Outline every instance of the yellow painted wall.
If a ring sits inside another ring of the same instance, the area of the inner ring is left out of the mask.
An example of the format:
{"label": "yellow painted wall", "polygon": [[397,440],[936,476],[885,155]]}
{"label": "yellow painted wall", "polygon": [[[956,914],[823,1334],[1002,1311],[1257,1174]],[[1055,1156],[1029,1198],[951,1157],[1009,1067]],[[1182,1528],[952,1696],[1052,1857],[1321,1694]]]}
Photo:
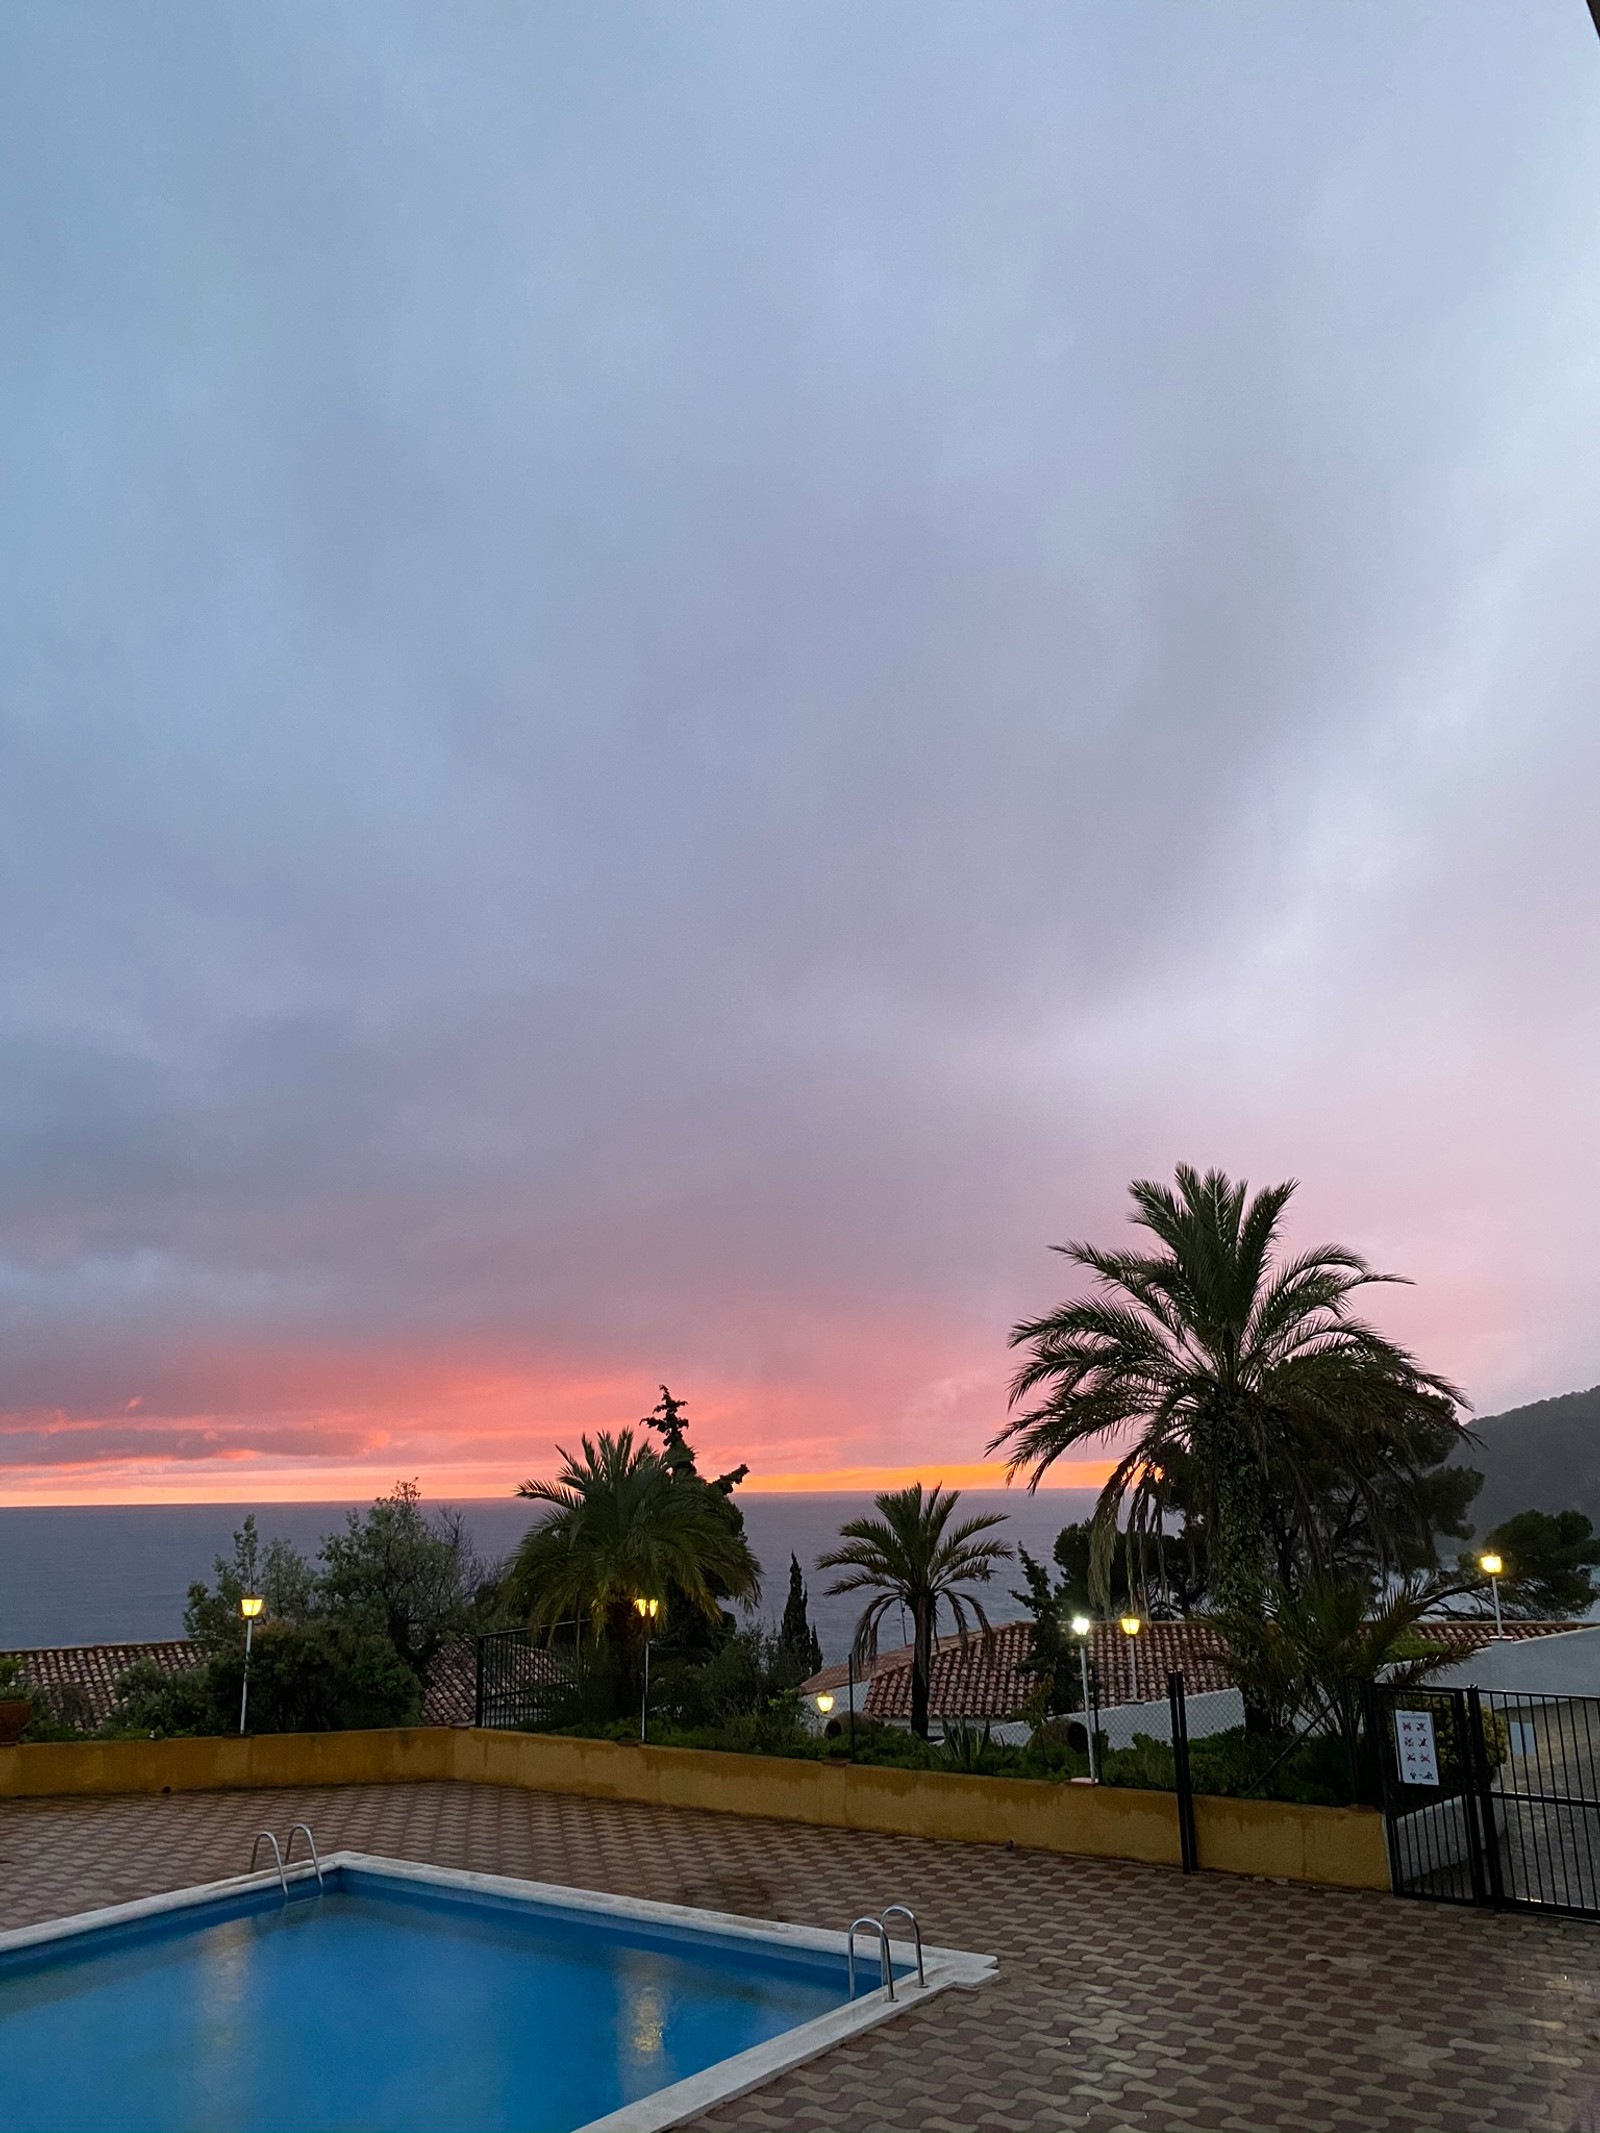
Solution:
{"label": "yellow painted wall", "polygon": [[448,1728],[415,1728],[347,1732],[95,1742],[42,1743],[0,1749],[0,1797],[132,1793],[422,1780],[452,1778],[456,1733]]}
{"label": "yellow painted wall", "polygon": [[[185,1740],[46,1744],[0,1749],[0,1796],[23,1797],[451,1779],[967,1842],[1006,1843],[1054,1852],[1177,1864],[1179,1849],[1174,1798],[1163,1793],[652,1747],[542,1735],[445,1728],[406,1728],[344,1733]],[[1361,1888],[1389,1888],[1381,1817],[1373,1812],[1200,1797],[1195,1804],[1201,1867]]]}

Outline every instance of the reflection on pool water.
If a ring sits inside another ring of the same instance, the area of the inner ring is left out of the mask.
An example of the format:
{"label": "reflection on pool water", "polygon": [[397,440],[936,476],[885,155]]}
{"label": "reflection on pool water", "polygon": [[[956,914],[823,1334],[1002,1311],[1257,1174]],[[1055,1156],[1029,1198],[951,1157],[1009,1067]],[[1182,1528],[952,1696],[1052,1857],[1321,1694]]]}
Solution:
{"label": "reflection on pool water", "polygon": [[844,2004],[845,1962],[835,1954],[465,1889],[435,1887],[345,1866],[329,1871],[325,1895],[299,1882],[290,1901],[260,1889],[0,1956],[0,2055],[6,2123],[38,2133],[92,2127],[106,2133],[312,2133],[312,2129],[515,2129],[515,2133],[563,2133]]}

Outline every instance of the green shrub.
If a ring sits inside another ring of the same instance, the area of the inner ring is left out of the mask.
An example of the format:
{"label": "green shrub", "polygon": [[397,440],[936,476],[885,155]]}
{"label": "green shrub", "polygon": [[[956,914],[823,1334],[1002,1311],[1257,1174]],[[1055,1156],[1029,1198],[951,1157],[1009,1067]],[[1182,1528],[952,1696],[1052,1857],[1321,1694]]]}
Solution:
{"label": "green shrub", "polygon": [[[1311,1805],[1347,1805],[1352,1795],[1348,1751],[1341,1735],[1327,1734],[1301,1738],[1283,1730],[1259,1734],[1240,1727],[1190,1742],[1191,1782],[1196,1793],[1234,1797],[1250,1796]],[[1101,1780],[1109,1785],[1162,1790],[1175,1789],[1175,1764],[1171,1743],[1140,1735],[1126,1748],[1099,1747],[1098,1763]]]}
{"label": "green shrub", "polygon": [[[256,1634],[250,1666],[249,1730],[262,1733],[337,1730],[413,1724],[420,1718],[424,1696],[421,1682],[383,1634],[346,1623],[323,1621],[304,1625],[270,1624]],[[218,1731],[237,1726],[244,1661],[243,1652],[220,1653],[208,1669],[214,1715],[223,1721]]]}
{"label": "green shrub", "polygon": [[[381,1634],[326,1620],[305,1625],[270,1623],[256,1633],[250,1662],[248,1728],[254,1733],[356,1729],[415,1723],[421,1714],[422,1690],[416,1676]],[[238,1729],[244,1665],[243,1650],[221,1652],[203,1667],[169,1674],[150,1661],[139,1662],[117,1680],[117,1702],[104,1731],[110,1737],[171,1737],[231,1733]]]}
{"label": "green shrub", "polygon": [[22,1700],[32,1704],[31,1717],[20,1738],[25,1743],[80,1740],[88,1734],[87,1703],[83,1691],[70,1686],[52,1691],[25,1679],[21,1660],[11,1657],[0,1657],[0,1701]]}
{"label": "green shrub", "polygon": [[108,1737],[164,1738],[208,1734],[224,1730],[216,1719],[209,1666],[171,1674],[149,1659],[137,1662],[116,1680],[116,1702],[103,1730]]}

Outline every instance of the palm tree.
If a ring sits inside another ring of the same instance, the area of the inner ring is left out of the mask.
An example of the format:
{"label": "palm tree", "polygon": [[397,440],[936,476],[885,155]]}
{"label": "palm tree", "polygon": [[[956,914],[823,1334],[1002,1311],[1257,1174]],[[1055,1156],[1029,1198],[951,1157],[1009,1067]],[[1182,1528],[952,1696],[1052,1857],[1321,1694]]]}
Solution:
{"label": "palm tree", "polygon": [[[1122,1516],[1131,1538],[1160,1530],[1162,1489],[1173,1467],[1186,1473],[1191,1508],[1211,1538],[1214,1602],[1226,1612],[1259,1608],[1265,1577],[1265,1519],[1269,1486],[1309,1509],[1316,1475],[1333,1463],[1358,1491],[1372,1490],[1371,1517],[1384,1517],[1373,1448],[1385,1447],[1388,1464],[1406,1466],[1423,1423],[1457,1425],[1462,1394],[1350,1312],[1356,1290],[1400,1278],[1376,1273],[1354,1252],[1330,1244],[1281,1260],[1275,1248],[1294,1180],[1250,1196],[1246,1182],[1179,1166],[1175,1191],[1145,1180],[1132,1184],[1133,1222],[1158,1240],[1155,1252],[1107,1251],[1076,1242],[1054,1248],[1094,1277],[1094,1292],[1013,1328],[1010,1343],[1032,1351],[1012,1383],[1011,1406],[1027,1402],[989,1447],[1009,1446],[1011,1474],[1028,1471],[1030,1488],[1066,1452],[1113,1437],[1124,1448],[1095,1510],[1094,1582],[1103,1591]],[[1302,1522],[1314,1550],[1317,1524]]]}
{"label": "palm tree", "polygon": [[718,1622],[722,1598],[759,1599],[760,1569],[724,1496],[693,1474],[676,1477],[666,1460],[627,1430],[583,1439],[580,1459],[562,1450],[563,1468],[555,1481],[525,1481],[517,1495],[549,1505],[548,1515],[529,1530],[512,1561],[509,1592],[535,1629],[566,1619],[587,1619],[595,1634],[623,1646],[643,1633],[636,1600],[680,1598],[712,1623]]}
{"label": "palm tree", "polygon": [[843,1547],[818,1558],[818,1567],[850,1572],[828,1588],[830,1596],[863,1590],[876,1592],[856,1627],[853,1650],[857,1667],[876,1656],[880,1623],[891,1606],[902,1605],[913,1619],[912,1729],[926,1739],[931,1668],[937,1613],[946,1604],[964,1642],[970,1615],[986,1633],[990,1625],[976,1596],[963,1588],[965,1581],[988,1582],[996,1567],[1012,1553],[1006,1544],[976,1537],[1004,1523],[1003,1513],[973,1517],[946,1532],[961,1493],[936,1486],[925,1496],[920,1482],[906,1489],[877,1494],[875,1501],[880,1517],[847,1521],[839,1529]]}

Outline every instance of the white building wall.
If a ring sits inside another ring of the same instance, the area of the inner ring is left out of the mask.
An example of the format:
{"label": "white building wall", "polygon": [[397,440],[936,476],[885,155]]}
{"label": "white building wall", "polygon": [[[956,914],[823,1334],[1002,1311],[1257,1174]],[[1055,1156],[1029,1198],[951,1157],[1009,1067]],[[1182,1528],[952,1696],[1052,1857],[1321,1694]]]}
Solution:
{"label": "white building wall", "polygon": [[1600,1625],[1531,1638],[1490,1642],[1475,1655],[1427,1678],[1426,1687],[1474,1687],[1502,1691],[1600,1697]]}

